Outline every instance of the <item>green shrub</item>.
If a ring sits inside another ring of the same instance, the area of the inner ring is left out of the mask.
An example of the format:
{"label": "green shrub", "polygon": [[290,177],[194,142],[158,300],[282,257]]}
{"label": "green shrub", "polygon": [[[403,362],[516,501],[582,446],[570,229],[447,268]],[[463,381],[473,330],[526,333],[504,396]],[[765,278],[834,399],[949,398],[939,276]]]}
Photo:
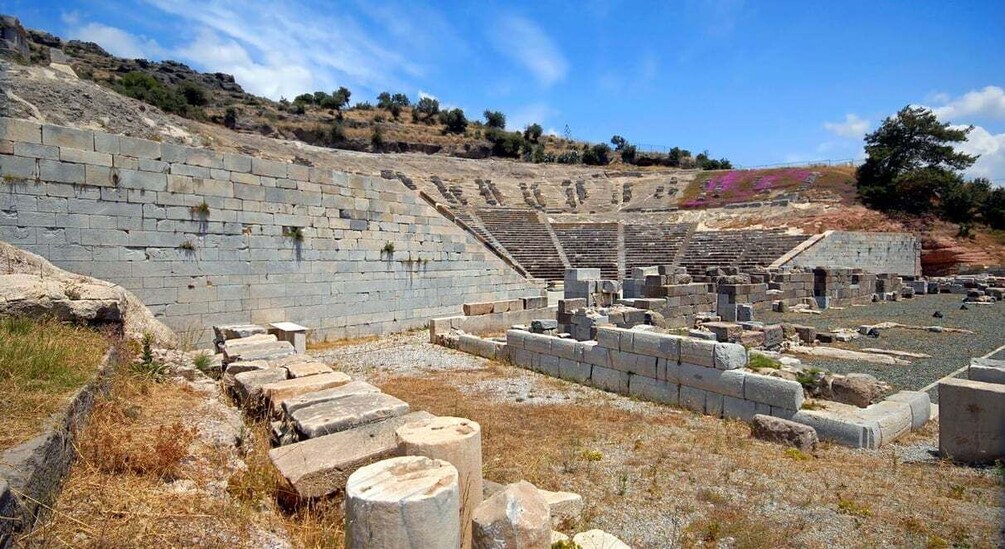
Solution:
{"label": "green shrub", "polygon": [[463,111],[458,108],[440,113],[440,122],[444,124],[446,133],[463,134],[466,130],[468,123]]}
{"label": "green shrub", "polygon": [[483,114],[486,120],[486,126],[492,128],[500,129],[501,130],[505,129],[506,123],[506,115],[499,111],[485,110]]}
{"label": "green shrub", "polygon": [[781,363],[777,360],[771,357],[757,353],[751,353],[750,356],[748,366],[753,369],[763,368],[774,369],[781,369]]}

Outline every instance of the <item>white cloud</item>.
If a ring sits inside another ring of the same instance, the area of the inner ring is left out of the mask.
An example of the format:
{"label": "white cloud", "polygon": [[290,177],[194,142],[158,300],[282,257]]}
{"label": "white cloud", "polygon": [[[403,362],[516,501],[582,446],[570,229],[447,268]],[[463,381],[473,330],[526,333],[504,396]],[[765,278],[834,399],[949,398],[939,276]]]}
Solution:
{"label": "white cloud", "polygon": [[823,127],[830,132],[840,137],[851,139],[860,139],[864,136],[870,125],[869,121],[861,118],[854,114],[848,113],[843,122],[824,122]]}
{"label": "white cloud", "polygon": [[1005,119],[1005,89],[989,85],[982,89],[970,91],[953,100],[944,94],[936,94],[937,103],[944,103],[943,105],[932,108],[933,112],[941,119],[949,121],[958,121],[962,117],[995,119],[1000,118]]}
{"label": "white cloud", "polygon": [[154,59],[163,57],[165,50],[155,40],[135,35],[121,29],[98,23],[89,23],[79,26],[79,16],[75,12],[68,14],[64,14],[63,20],[71,25],[67,33],[68,38],[96,43],[107,51],[116,56],[132,59],[142,58],[147,59]]}
{"label": "white cloud", "polygon": [[434,95],[420,89],[418,92],[418,95],[419,99],[427,98],[431,99],[436,100],[438,101],[438,97]]}
{"label": "white cloud", "polygon": [[490,37],[498,51],[524,67],[544,86],[550,86],[564,79],[568,71],[568,62],[556,44],[543,30],[530,20],[516,16],[502,16],[490,33]]}
{"label": "white cloud", "polygon": [[[1005,133],[992,134],[983,127],[975,126],[968,136],[968,140],[956,148],[968,154],[977,154],[981,156],[974,165],[965,172],[968,177],[983,177],[995,180],[1005,179]],[[953,126],[961,129],[966,126]]]}
{"label": "white cloud", "polygon": [[201,69],[233,74],[249,91],[277,99],[281,96],[292,97],[305,91],[328,90],[343,84],[359,94],[403,87],[402,79],[423,74],[424,68],[386,46],[387,41],[373,38],[381,34],[381,28],[365,30],[354,20],[338,11],[307,3],[276,3],[265,0],[251,0],[239,4],[220,0],[145,0],[163,11],[180,18],[184,26],[193,29],[189,43],[177,49],[177,54]]}

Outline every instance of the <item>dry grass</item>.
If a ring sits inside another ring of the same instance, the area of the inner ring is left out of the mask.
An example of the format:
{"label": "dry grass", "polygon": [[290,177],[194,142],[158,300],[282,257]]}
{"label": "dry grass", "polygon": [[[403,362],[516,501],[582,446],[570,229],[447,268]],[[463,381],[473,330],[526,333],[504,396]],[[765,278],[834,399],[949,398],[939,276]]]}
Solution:
{"label": "dry grass", "polygon": [[[247,426],[240,449],[209,445],[200,439],[192,425],[207,397],[185,386],[173,383],[156,383],[152,378],[123,371],[115,377],[109,397],[99,402],[79,439],[80,458],[73,468],[54,507],[52,519],[20,543],[33,546],[115,547],[186,546],[213,547],[261,547],[267,541],[261,532],[283,532],[296,547],[341,547],[343,542],[343,518],[340,498],[292,506],[292,498],[269,459],[267,423],[261,422]],[[240,457],[248,467],[232,469],[233,458]]]}
{"label": "dry grass", "polygon": [[191,486],[206,487],[225,466],[228,457],[223,449],[195,444],[196,432],[187,426],[205,397],[192,390],[174,383],[157,383],[146,377],[121,372],[115,377],[109,397],[98,403],[79,439],[79,456],[55,504],[51,520],[22,542],[26,545],[92,547],[202,546],[211,547],[249,546],[250,515],[200,490],[175,490],[172,481],[191,481]]}
{"label": "dry grass", "polygon": [[[752,439],[746,423],[723,421],[672,408],[641,403],[603,394],[557,404],[500,401],[471,388],[474,382],[513,374],[509,367],[490,363],[489,368],[458,373],[434,373],[421,377],[395,377],[382,380],[381,389],[435,414],[465,416],[482,424],[485,477],[502,483],[525,479],[545,489],[574,491],[583,495],[587,505],[582,523],[565,529],[569,533],[591,527],[605,528],[637,546],[713,546],[730,538],[734,547],[826,546],[834,539],[839,546],[876,546],[890,543],[929,546],[941,543],[993,548],[1001,515],[1001,479],[982,471],[943,464],[903,464],[893,449],[877,452],[856,451],[824,443],[811,455]],[[903,442],[909,444],[934,437],[934,425],[912,435]],[[539,381],[549,385],[565,383],[540,376]]]}
{"label": "dry grass", "polygon": [[309,341],[307,345],[308,350],[313,351],[322,351],[351,346],[372,342],[381,339],[377,336],[367,336],[357,338],[349,339],[313,341]]}
{"label": "dry grass", "polygon": [[93,329],[60,323],[52,320],[34,320],[19,318],[2,318],[0,323],[0,394],[5,395],[0,401],[0,416],[3,420],[3,427],[0,431],[0,451],[21,443],[42,431],[46,418],[64,409],[69,398],[95,374],[110,343],[109,338]]}

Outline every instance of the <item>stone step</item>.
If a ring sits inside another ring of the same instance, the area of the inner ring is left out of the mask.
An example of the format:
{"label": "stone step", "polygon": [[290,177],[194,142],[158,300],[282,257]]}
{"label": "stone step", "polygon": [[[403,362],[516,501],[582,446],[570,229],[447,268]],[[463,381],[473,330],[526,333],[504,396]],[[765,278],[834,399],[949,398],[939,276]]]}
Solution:
{"label": "stone step", "polygon": [[268,384],[278,382],[286,379],[287,372],[280,368],[269,368],[261,370],[254,370],[242,372],[237,374],[233,377],[234,383],[232,390],[235,397],[242,406],[246,406],[257,404],[261,398],[261,388]]}
{"label": "stone step", "polygon": [[291,343],[284,341],[271,341],[247,346],[233,347],[228,344],[224,346],[224,361],[227,363],[238,361],[249,361],[264,360],[269,362],[292,355],[296,354],[296,350]]}
{"label": "stone step", "polygon": [[355,380],[339,387],[306,393],[293,397],[281,401],[281,407],[285,414],[289,415],[303,408],[345,397],[351,395],[360,394],[381,393],[378,388],[364,381]]}
{"label": "stone step", "polygon": [[292,355],[301,358],[301,360],[293,361],[281,366],[286,369],[288,373],[288,377],[293,379],[298,378],[329,373],[333,373],[333,369],[323,363],[301,355]]}
{"label": "stone step", "polygon": [[215,340],[218,344],[230,340],[244,338],[248,338],[249,336],[267,334],[267,329],[263,326],[252,324],[236,324],[232,325],[213,326]]}
{"label": "stone step", "polygon": [[340,372],[327,373],[292,379],[286,379],[261,386],[262,398],[268,403],[273,405],[273,409],[279,409],[281,401],[303,394],[340,386],[348,383],[352,380],[347,374]]}
{"label": "stone step", "polygon": [[348,476],[361,467],[379,460],[400,455],[395,433],[396,429],[409,422],[432,419],[433,415],[422,410],[343,431],[272,449],[268,455],[273,464],[301,499],[322,497],[344,489]]}
{"label": "stone step", "polygon": [[289,421],[303,438],[313,438],[353,428],[362,425],[406,414],[409,410],[409,404],[392,396],[380,393],[350,395],[334,400],[323,402],[297,410],[290,414]]}

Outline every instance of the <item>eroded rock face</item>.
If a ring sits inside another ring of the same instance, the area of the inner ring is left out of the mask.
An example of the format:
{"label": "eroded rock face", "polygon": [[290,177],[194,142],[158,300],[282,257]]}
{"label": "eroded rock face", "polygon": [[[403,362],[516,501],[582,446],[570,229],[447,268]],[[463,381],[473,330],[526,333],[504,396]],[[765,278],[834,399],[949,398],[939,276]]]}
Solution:
{"label": "eroded rock face", "polygon": [[524,481],[510,485],[490,498],[484,501],[475,509],[472,525],[472,547],[476,549],[531,549],[551,547],[551,519],[547,502],[534,485]]}
{"label": "eroded rock face", "polygon": [[853,373],[846,376],[835,376],[831,382],[831,395],[833,400],[844,403],[864,408],[876,401],[891,389],[889,385],[868,374]]}
{"label": "eroded rock face", "polygon": [[166,326],[155,318],[139,299],[120,286],[90,277],[70,273],[54,266],[43,258],[0,241],[0,257],[4,258],[4,269],[0,275],[0,315],[24,315],[33,316],[50,315],[62,320],[92,324],[121,323],[126,336],[138,339],[148,332],[158,347],[173,347],[177,342],[177,336]]}

